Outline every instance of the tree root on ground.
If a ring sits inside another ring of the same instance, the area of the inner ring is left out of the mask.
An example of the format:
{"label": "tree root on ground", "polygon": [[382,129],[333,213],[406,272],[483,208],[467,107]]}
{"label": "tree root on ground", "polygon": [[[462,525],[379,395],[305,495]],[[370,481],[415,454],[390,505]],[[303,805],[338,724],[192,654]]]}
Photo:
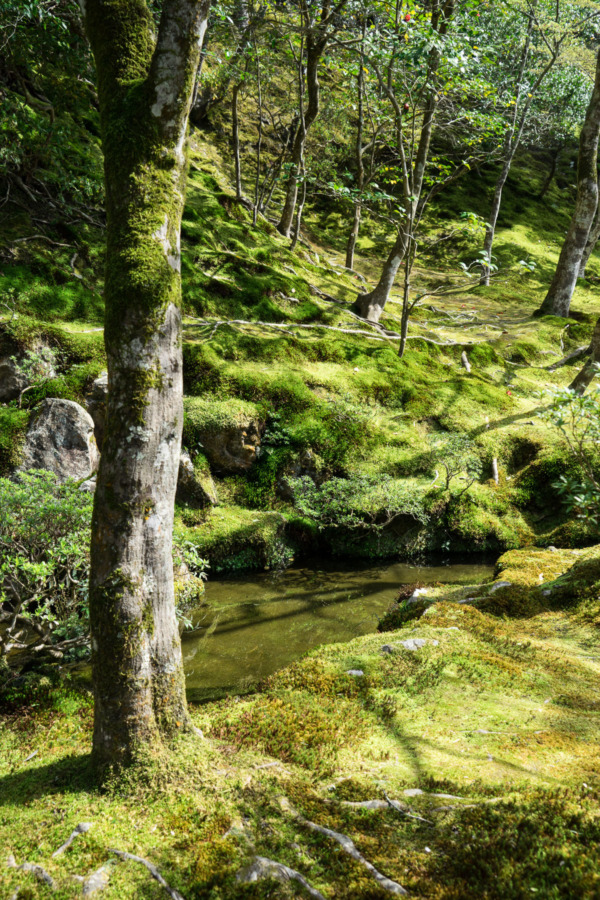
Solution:
{"label": "tree root on ground", "polygon": [[364,866],[381,887],[396,895],[408,895],[408,891],[398,883],[380,873],[359,851],[353,841],[347,836],[306,819],[302,815],[292,808],[287,798],[280,798],[280,804],[282,809],[290,814],[301,824],[313,831],[335,840],[347,854]]}
{"label": "tree root on ground", "polygon": [[246,868],[237,873],[236,880],[241,883],[250,883],[267,878],[272,878],[280,882],[297,881],[314,900],[325,900],[322,894],[310,885],[308,881],[297,871],[285,865],[261,856],[256,856],[251,864]]}
{"label": "tree root on ground", "polygon": [[77,836],[90,830],[92,823],[83,822],[77,825],[67,840],[52,854],[52,858],[55,858],[67,850],[71,845]]}
{"label": "tree root on ground", "polygon": [[112,848],[108,850],[123,860],[129,860],[137,862],[145,866],[152,876],[167,892],[173,900],[184,900],[181,894],[174,889],[170,887],[156,867],[148,861],[142,858],[130,853]]}

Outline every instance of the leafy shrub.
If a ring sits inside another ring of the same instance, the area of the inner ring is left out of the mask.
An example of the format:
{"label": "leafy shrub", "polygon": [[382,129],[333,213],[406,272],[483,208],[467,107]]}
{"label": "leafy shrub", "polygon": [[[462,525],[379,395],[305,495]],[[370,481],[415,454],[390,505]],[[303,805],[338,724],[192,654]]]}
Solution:
{"label": "leafy shrub", "polygon": [[[42,469],[20,474],[18,481],[0,478],[0,624],[4,626],[0,634],[0,666],[11,653],[11,665],[15,670],[34,659],[42,661],[78,658],[87,654],[89,635],[89,617],[88,594],[90,533],[93,499],[91,493],[80,491],[77,481],[58,482],[54,474]],[[190,544],[184,543],[174,551],[176,562],[185,562],[192,576],[182,581],[177,594],[179,618],[183,618],[183,611],[202,595],[207,564]],[[0,681],[6,681],[11,673],[4,664],[0,670]]]}
{"label": "leafy shrub", "polygon": [[431,443],[431,468],[438,466],[445,472],[445,489],[449,490],[452,481],[462,475],[466,476],[467,483],[461,493],[465,493],[481,476],[482,470],[482,463],[475,444],[466,434],[455,433],[433,439]]}
{"label": "leafy shrub", "polygon": [[289,480],[294,492],[296,507],[302,515],[318,524],[320,528],[332,528],[361,529],[379,532],[399,516],[407,516],[424,524],[428,519],[422,501],[413,488],[388,476],[378,476],[353,476],[349,478],[332,478],[317,487],[309,476]]}
{"label": "leafy shrub", "polygon": [[587,521],[597,530],[600,523],[600,482],[598,448],[600,441],[600,389],[581,395],[567,387],[549,393],[552,403],[541,415],[544,421],[560,431],[568,448],[570,457],[580,466],[581,475],[561,474],[551,485],[563,500],[568,513]]}
{"label": "leafy shrub", "polygon": [[0,657],[12,650],[25,650],[38,656],[46,654],[54,658],[75,654],[86,644],[89,629],[88,608],[89,536],[93,500],[89,492],[79,492],[77,482],[59,483],[51,472],[32,471],[21,475],[17,482],[0,478],[0,620],[6,623],[6,629],[0,638]]}

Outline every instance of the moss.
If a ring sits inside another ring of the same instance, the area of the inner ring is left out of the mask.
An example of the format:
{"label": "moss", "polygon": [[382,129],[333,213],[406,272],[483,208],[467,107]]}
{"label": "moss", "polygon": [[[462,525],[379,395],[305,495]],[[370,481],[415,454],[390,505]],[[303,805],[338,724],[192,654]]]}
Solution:
{"label": "moss", "polygon": [[20,455],[26,432],[29,419],[29,414],[28,410],[5,407],[0,407],[0,475],[7,476],[20,462]]}

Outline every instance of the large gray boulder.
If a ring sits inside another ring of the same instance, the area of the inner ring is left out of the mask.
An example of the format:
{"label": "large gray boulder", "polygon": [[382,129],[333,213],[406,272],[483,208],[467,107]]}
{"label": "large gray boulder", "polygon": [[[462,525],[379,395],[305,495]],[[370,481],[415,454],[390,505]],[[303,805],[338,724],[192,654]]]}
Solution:
{"label": "large gray boulder", "polygon": [[93,420],[95,428],[95,436],[98,447],[101,448],[104,436],[106,417],[106,407],[108,395],[108,376],[107,372],[103,372],[92,384],[91,388],[86,397],[86,408]]}
{"label": "large gray boulder", "polygon": [[29,382],[27,377],[18,370],[18,362],[14,356],[4,356],[0,358],[0,402],[8,402],[18,398],[23,390],[28,386]]}
{"label": "large gray boulder", "polygon": [[44,469],[54,473],[59,481],[87,479],[98,467],[100,456],[94,434],[94,423],[90,415],[78,404],[72,401],[61,399],[45,399],[31,418],[26,436],[22,462],[19,468],[23,471],[30,469]]}

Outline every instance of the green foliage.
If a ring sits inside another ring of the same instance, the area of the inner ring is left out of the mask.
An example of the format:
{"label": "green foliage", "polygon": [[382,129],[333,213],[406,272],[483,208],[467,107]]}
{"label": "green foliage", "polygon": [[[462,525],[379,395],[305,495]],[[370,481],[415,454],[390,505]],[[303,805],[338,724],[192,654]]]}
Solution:
{"label": "green foliage", "polygon": [[548,394],[552,403],[540,415],[546,422],[559,430],[575,463],[579,466],[582,473],[580,477],[562,473],[552,485],[564,503],[567,511],[597,528],[600,524],[600,484],[598,446],[600,442],[600,392],[597,388],[589,393],[579,394],[567,387]]}
{"label": "green foliage", "polygon": [[332,478],[318,486],[307,476],[291,480],[296,508],[303,516],[317,523],[320,529],[338,528],[369,531],[381,531],[399,516],[408,517],[422,524],[426,523],[427,517],[421,497],[404,483],[385,475],[378,477],[357,475],[347,478]]}
{"label": "green foliage", "polygon": [[33,471],[19,476],[19,480],[0,479],[0,599],[3,621],[9,624],[1,639],[0,650],[4,654],[10,649],[36,653],[40,657],[50,653],[54,658],[76,654],[86,645],[89,625],[88,618],[89,534],[93,496],[79,490],[76,482],[59,483],[50,472]]}
{"label": "green foliage", "polygon": [[441,437],[437,436],[431,439],[431,468],[438,466],[443,470],[445,481],[444,486],[445,490],[449,490],[453,480],[463,476],[467,483],[459,495],[466,493],[475,482],[480,479],[483,468],[479,452],[473,440],[467,434],[455,433]]}

